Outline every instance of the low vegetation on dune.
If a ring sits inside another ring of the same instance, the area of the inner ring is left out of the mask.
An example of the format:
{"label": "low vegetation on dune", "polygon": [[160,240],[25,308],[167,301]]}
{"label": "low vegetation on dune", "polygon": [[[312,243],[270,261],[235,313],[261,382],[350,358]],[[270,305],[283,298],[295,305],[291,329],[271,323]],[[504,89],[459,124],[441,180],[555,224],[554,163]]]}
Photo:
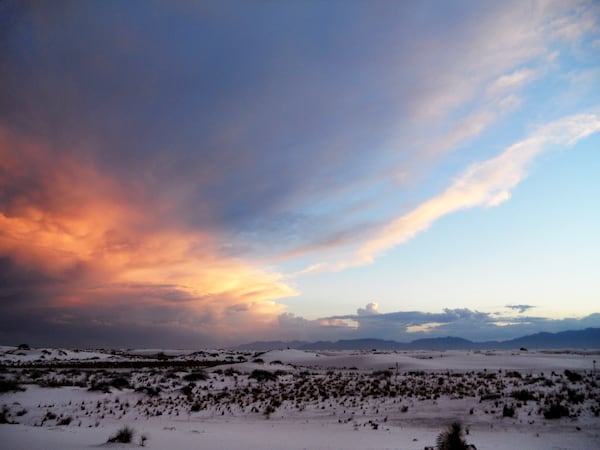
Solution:
{"label": "low vegetation on dune", "polygon": [[107,440],[107,443],[131,443],[133,439],[135,433],[134,429],[128,426],[125,426],[120,429],[112,436]]}
{"label": "low vegetation on dune", "polygon": [[[34,407],[25,408],[5,401],[0,418],[1,423],[21,423],[34,426],[95,427],[107,421],[130,421],[139,418],[158,418],[172,420],[196,420],[235,417],[278,419],[299,417],[324,418],[340,426],[348,426],[354,429],[386,430],[404,423],[416,423],[423,418],[438,417],[448,424],[458,417],[469,427],[454,422],[438,436],[436,449],[446,450],[475,448],[465,442],[465,433],[472,424],[492,424],[497,420],[505,426],[526,427],[532,424],[566,420],[575,427],[580,419],[597,420],[600,414],[600,376],[593,371],[565,370],[561,371],[475,370],[402,370],[396,365],[377,370],[288,364],[276,358],[269,364],[267,355],[231,352],[188,356],[184,359],[170,359],[165,354],[159,359],[147,358],[148,366],[137,364],[129,367],[122,361],[117,366],[105,365],[101,367],[79,361],[70,366],[66,363],[2,364],[0,372],[0,394],[6,395],[21,389],[55,389],[66,388],[87,393],[78,400],[44,401],[43,396]],[[134,441],[134,430],[125,425],[108,442],[129,443]],[[147,437],[141,436],[138,444],[143,446]],[[211,361],[222,361],[218,367],[211,366]],[[155,366],[155,361],[175,364]]]}

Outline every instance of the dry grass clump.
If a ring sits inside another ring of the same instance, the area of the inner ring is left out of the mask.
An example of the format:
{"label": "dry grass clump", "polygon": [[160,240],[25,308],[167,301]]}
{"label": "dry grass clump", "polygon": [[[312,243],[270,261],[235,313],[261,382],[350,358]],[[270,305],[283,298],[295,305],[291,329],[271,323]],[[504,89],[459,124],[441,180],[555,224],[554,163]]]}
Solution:
{"label": "dry grass clump", "polygon": [[107,443],[131,443],[136,430],[128,426],[125,426],[118,430],[116,434],[111,437],[107,440]]}

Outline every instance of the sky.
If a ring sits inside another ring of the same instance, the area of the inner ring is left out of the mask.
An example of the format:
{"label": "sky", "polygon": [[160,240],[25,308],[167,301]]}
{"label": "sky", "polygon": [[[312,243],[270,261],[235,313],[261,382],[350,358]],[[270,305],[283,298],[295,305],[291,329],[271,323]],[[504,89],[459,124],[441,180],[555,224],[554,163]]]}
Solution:
{"label": "sky", "polygon": [[479,341],[507,339],[537,332],[600,327],[600,3],[592,1],[271,1],[72,1],[36,2],[5,0],[0,3],[0,343],[79,347],[210,347],[264,340],[325,340],[377,338],[401,341],[451,335]]}

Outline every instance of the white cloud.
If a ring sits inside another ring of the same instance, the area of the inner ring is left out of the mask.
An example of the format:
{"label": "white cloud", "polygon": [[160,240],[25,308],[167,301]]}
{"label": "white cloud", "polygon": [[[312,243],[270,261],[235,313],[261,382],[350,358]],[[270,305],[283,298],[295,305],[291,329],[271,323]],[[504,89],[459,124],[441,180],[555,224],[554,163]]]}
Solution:
{"label": "white cloud", "polygon": [[378,303],[376,302],[372,302],[367,304],[365,308],[358,308],[357,313],[357,315],[361,316],[378,314],[379,313],[378,308]]}
{"label": "white cloud", "polygon": [[486,95],[491,98],[496,97],[521,88],[527,83],[538,77],[536,71],[529,69],[521,69],[505,75],[501,76],[491,83],[487,89]]}
{"label": "white cloud", "polygon": [[549,124],[540,128],[525,140],[515,143],[499,155],[484,162],[473,164],[442,193],[426,201],[409,212],[392,221],[375,236],[364,244],[355,255],[355,259],[351,262],[340,264],[340,268],[373,262],[376,256],[393,247],[406,242],[427,229],[436,221],[446,215],[460,210],[478,207],[494,207],[510,199],[511,192],[527,175],[527,168],[534,158],[554,145],[571,146],[581,139],[600,130],[600,118],[592,114],[582,114],[567,117]]}

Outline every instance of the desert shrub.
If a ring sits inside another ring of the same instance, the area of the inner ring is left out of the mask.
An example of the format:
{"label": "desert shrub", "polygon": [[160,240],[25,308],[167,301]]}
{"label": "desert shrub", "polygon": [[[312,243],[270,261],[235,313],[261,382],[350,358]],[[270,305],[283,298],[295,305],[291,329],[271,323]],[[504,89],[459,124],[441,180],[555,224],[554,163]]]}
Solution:
{"label": "desert shrub", "polygon": [[110,386],[107,382],[103,381],[98,381],[94,380],[91,385],[88,389],[90,391],[98,391],[104,393],[110,393]]}
{"label": "desert shrub", "polygon": [[270,361],[270,365],[283,365],[283,362],[279,360],[275,360],[271,362]]}
{"label": "desert shrub", "polygon": [[20,391],[24,391],[25,389],[16,382],[17,381],[11,380],[6,380],[2,379],[1,381],[0,379],[0,393],[15,392]]}
{"label": "desert shrub", "polygon": [[110,385],[120,390],[120,389],[129,388],[130,386],[129,380],[123,377],[117,377],[111,381]]}
{"label": "desert shrub", "polygon": [[200,370],[198,371],[194,371],[185,375],[183,378],[186,381],[204,381],[208,379],[209,377],[207,373],[204,371]]}
{"label": "desert shrub", "polygon": [[252,372],[249,376],[249,378],[251,378],[255,379],[260,382],[267,381],[276,381],[277,379],[277,375],[268,371],[264,370],[256,369],[252,371]]}
{"label": "desert shrub", "polygon": [[557,402],[550,404],[543,412],[544,417],[547,419],[558,419],[565,416],[569,416],[570,413],[567,407]]}
{"label": "desert shrub", "polygon": [[507,372],[506,373],[506,377],[513,378],[517,378],[521,379],[522,377],[521,373],[517,371],[509,371]]}
{"label": "desert shrub", "polygon": [[118,430],[116,434],[110,437],[107,441],[107,443],[131,443],[135,433],[134,429],[128,426],[125,426]]}
{"label": "desert shrub", "polygon": [[386,378],[390,378],[392,376],[392,372],[389,370],[381,370],[373,372],[373,376],[376,378],[382,378],[382,379]]}
{"label": "desert shrub", "polygon": [[438,450],[467,450],[472,447],[467,444],[464,438],[464,432],[461,423],[457,421],[451,424],[448,428],[438,435],[436,443]]}
{"label": "desert shrub", "polygon": [[513,398],[517,400],[522,401],[534,400],[536,399],[535,395],[531,391],[523,389],[524,390],[520,390],[514,391],[509,395]]}
{"label": "desert shrub", "polygon": [[199,412],[201,409],[201,404],[199,403],[195,403],[191,406],[190,411],[193,412]]}
{"label": "desert shrub", "polygon": [[582,403],[585,399],[585,394],[574,389],[567,389],[567,394],[569,403],[573,404],[577,404]]}
{"label": "desert shrub", "polygon": [[181,392],[185,395],[188,396],[192,394],[194,389],[195,385],[194,383],[189,383],[189,384],[181,388]]}
{"label": "desert shrub", "polygon": [[577,382],[582,380],[582,376],[578,373],[571,371],[568,369],[567,368],[564,372],[565,376],[567,377],[570,382]]}
{"label": "desert shrub", "polygon": [[264,360],[261,358],[256,358],[252,361],[253,363],[264,364]]}
{"label": "desert shrub", "polygon": [[480,400],[480,401],[495,400],[496,400],[501,398],[501,395],[497,393],[489,393],[491,394],[487,394],[481,395]]}
{"label": "desert shrub", "polygon": [[67,426],[71,423],[73,419],[71,416],[68,416],[58,420],[57,423],[58,426]]}
{"label": "desert shrub", "polygon": [[39,370],[35,369],[33,369],[32,371],[26,372],[32,380],[36,380],[46,374],[48,372],[43,372]]}
{"label": "desert shrub", "polygon": [[19,344],[18,347],[19,350],[30,350],[30,346],[28,344],[24,343],[23,344]]}
{"label": "desert shrub", "polygon": [[160,388],[156,387],[146,386],[142,386],[140,387],[136,387],[135,392],[140,392],[152,397],[158,396],[160,393]]}
{"label": "desert shrub", "polygon": [[265,409],[263,413],[263,414],[268,417],[277,410],[274,405],[270,404],[265,408]]}
{"label": "desert shrub", "polygon": [[223,373],[227,376],[232,376],[240,373],[236,370],[235,369],[230,367],[230,368],[225,369]]}
{"label": "desert shrub", "polygon": [[146,435],[141,435],[139,440],[139,444],[141,447],[145,447],[145,444],[148,438]]}
{"label": "desert shrub", "polygon": [[9,417],[9,411],[7,407],[3,407],[1,411],[0,409],[0,424],[10,424],[11,422],[8,417]]}
{"label": "desert shrub", "polygon": [[503,405],[503,417],[514,417],[515,413],[515,409],[514,406]]}

